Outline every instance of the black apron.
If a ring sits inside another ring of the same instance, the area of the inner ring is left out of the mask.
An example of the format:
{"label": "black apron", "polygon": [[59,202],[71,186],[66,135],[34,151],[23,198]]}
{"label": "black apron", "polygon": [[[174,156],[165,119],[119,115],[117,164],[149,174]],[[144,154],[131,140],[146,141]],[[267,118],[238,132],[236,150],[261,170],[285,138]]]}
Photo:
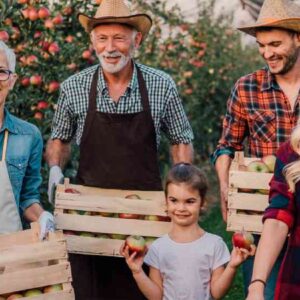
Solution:
{"label": "black apron", "polygon": [[[93,77],[89,98],[89,105],[80,147],[80,159],[77,177],[78,184],[113,189],[149,190],[158,191],[163,189],[160,176],[157,156],[156,135],[154,124],[151,114],[147,89],[140,69],[136,66],[137,70],[138,82],[143,111],[137,113],[121,114],[97,112],[96,108],[97,86],[99,71],[98,67]],[[123,300],[145,299],[140,292],[124,259],[120,258],[82,255],[70,255],[76,300],[96,300],[100,299]]]}

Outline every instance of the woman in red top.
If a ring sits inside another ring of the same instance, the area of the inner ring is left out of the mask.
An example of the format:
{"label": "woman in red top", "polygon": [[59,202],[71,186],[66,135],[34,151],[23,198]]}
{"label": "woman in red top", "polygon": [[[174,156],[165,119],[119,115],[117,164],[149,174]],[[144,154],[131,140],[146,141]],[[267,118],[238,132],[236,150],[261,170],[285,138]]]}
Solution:
{"label": "woman in red top", "polygon": [[271,269],[283,245],[287,235],[289,234],[287,251],[283,260],[277,281],[275,295],[275,300],[296,300],[300,299],[300,124],[294,130],[291,137],[291,141],[284,144],[278,150],[274,176],[270,184],[270,203],[265,212],[263,220],[264,224],[262,235],[258,246],[251,283],[249,287],[249,292],[247,300],[264,300],[263,293],[266,281],[269,275]]}

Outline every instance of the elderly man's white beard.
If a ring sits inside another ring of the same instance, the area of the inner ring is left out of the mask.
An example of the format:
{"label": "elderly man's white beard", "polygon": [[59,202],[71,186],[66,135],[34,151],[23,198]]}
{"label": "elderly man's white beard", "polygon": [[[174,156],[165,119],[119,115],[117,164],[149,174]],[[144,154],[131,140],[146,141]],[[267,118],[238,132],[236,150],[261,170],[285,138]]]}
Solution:
{"label": "elderly man's white beard", "polygon": [[[130,51],[129,55],[127,56],[118,51],[116,51],[109,53],[110,52],[105,52],[97,55],[101,65],[104,70],[109,73],[113,73],[111,74],[117,73],[123,69],[128,63],[131,60],[133,51]],[[107,63],[105,60],[105,58],[119,57],[120,56],[119,62],[115,64],[111,63]]]}

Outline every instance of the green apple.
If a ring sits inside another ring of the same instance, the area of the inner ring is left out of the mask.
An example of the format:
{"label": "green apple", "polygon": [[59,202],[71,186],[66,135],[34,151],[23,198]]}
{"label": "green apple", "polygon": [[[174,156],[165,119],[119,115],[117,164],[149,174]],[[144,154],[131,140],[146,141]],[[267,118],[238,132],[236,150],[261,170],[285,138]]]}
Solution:
{"label": "green apple", "polygon": [[257,161],[252,161],[247,167],[247,171],[252,172],[267,173],[269,172],[269,168],[267,166],[264,162],[260,160],[255,160]]}
{"label": "green apple", "polygon": [[154,237],[145,237],[144,240],[145,238],[146,245],[149,249],[149,246],[158,238]]}
{"label": "green apple", "polygon": [[24,297],[32,297],[43,294],[41,290],[37,289],[29,289],[31,290],[27,290],[24,294]]}
{"label": "green apple", "polygon": [[95,235],[97,236],[95,237],[105,239],[110,239],[110,236],[108,234],[100,233]]}
{"label": "green apple", "polygon": [[131,254],[134,252],[136,252],[138,256],[139,255],[143,254],[145,252],[146,244],[145,240],[142,236],[132,235],[127,237],[125,242],[126,244],[127,247],[128,245],[129,253]]}
{"label": "green apple", "polygon": [[110,237],[113,239],[121,240],[125,240],[127,236],[128,235],[118,234],[110,234]]}
{"label": "green apple", "polygon": [[273,173],[274,171],[276,160],[276,156],[274,155],[268,155],[263,157],[262,156],[262,161],[265,163],[268,168],[270,173]]}
{"label": "green apple", "polygon": [[1,298],[3,297],[0,298],[1,300],[3,299],[6,300],[4,299],[9,300],[13,300],[25,297],[21,294],[19,293],[16,294],[12,294],[7,298]]}
{"label": "green apple", "polygon": [[48,293],[57,292],[63,290],[62,284],[53,284],[55,285],[48,286],[43,289],[43,293]]}
{"label": "green apple", "polygon": [[95,235],[93,233],[89,232],[82,232],[78,235],[80,236],[87,237],[95,237]]}

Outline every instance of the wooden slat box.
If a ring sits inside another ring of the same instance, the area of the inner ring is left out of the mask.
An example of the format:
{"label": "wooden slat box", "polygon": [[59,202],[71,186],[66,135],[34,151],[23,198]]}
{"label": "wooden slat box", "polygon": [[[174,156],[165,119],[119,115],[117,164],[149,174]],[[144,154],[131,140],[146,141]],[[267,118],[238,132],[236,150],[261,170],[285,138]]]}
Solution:
{"label": "wooden slat box", "polygon": [[260,159],[256,158],[245,158],[243,152],[236,152],[234,160],[233,159],[229,173],[229,184],[228,205],[227,228],[228,231],[236,231],[243,230],[260,234],[263,226],[262,221],[262,216],[265,209],[268,205],[268,199],[269,183],[273,175],[272,173],[268,173],[250,172],[246,170],[246,166],[251,162]]}
{"label": "wooden slat box", "polygon": [[[146,237],[159,237],[170,231],[170,222],[165,220],[158,220],[130,219],[114,217],[118,214],[123,213],[130,214],[158,216],[162,219],[167,217],[165,210],[165,197],[163,192],[157,191],[140,191],[104,189],[68,184],[58,185],[56,192],[55,209],[55,215],[56,225],[58,229],[63,229],[67,240],[68,251],[71,253],[77,253],[91,255],[119,256],[119,249],[124,240],[110,237],[112,234],[117,235],[122,235],[124,239],[127,235],[140,235]],[[79,194],[65,192],[66,188],[78,190]],[[127,199],[128,195],[137,195],[142,199]],[[103,216],[103,213],[111,213],[111,216]],[[81,214],[74,214],[74,212],[79,211]]]}
{"label": "wooden slat box", "polygon": [[50,233],[48,239],[44,241],[39,241],[39,225],[36,223],[32,223],[32,228],[30,229],[10,234],[6,234],[0,235],[0,299],[6,299],[9,295],[17,293],[24,294],[25,291],[37,288],[41,290],[45,287],[52,285],[61,284],[62,290],[30,297],[24,297],[19,299],[54,300],[75,300],[73,289],[71,283],[72,279],[70,265],[68,261],[66,242],[61,231]]}

